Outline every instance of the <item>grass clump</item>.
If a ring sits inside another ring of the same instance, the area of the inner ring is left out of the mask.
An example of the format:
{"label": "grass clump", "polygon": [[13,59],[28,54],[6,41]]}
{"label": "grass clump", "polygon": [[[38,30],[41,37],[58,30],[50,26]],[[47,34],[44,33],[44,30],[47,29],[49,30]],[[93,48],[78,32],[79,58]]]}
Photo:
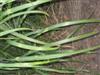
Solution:
{"label": "grass clump", "polygon": [[100,48],[100,45],[89,48],[84,49],[80,50],[60,50],[60,48],[63,44],[68,43],[69,43],[83,39],[99,34],[99,32],[98,31],[94,31],[89,33],[83,34],[76,36],[70,37],[72,36],[74,32],[64,39],[56,41],[50,42],[39,39],[43,34],[48,33],[51,31],[60,30],[60,28],[72,26],[81,25],[89,23],[99,23],[100,21],[100,20],[92,19],[83,20],[71,21],[64,22],[53,25],[43,28],[44,27],[38,28],[36,27],[35,29],[31,27],[35,25],[35,22],[32,26],[29,24],[33,24],[29,21],[33,19],[29,19],[29,16],[33,15],[33,17],[36,13],[36,15],[40,14],[49,16],[48,15],[46,12],[40,10],[34,9],[37,7],[42,4],[53,1],[51,0],[43,0],[29,1],[20,5],[13,6],[14,0],[1,0],[0,15],[0,42],[1,49],[0,51],[2,55],[1,57],[2,57],[0,65],[0,69],[5,70],[16,70],[24,68],[29,68],[34,69],[35,72],[37,72],[42,75],[46,75],[48,71],[49,72],[66,73],[70,73],[72,74],[78,72],[78,70],[71,70],[51,68],[47,66],[45,65],[47,65],[59,62],[70,61],[70,60],[65,58],[65,57],[69,57],[75,55],[83,53],[88,53],[86,52],[92,51],[96,49]]}

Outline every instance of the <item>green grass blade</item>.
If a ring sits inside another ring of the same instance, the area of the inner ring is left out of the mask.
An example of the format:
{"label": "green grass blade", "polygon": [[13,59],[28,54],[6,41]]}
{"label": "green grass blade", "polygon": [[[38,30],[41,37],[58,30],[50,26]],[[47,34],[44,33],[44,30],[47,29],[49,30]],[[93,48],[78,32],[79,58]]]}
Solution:
{"label": "green grass blade", "polygon": [[43,60],[47,60],[60,58],[68,56],[76,55],[77,54],[84,53],[95,50],[100,48],[100,45],[93,47],[81,50],[66,50],[63,52],[64,51],[51,54],[39,55],[33,56],[21,57],[17,57],[14,59],[10,59],[13,61],[30,61]]}
{"label": "green grass blade", "polygon": [[42,14],[49,15],[47,13],[42,11],[35,10],[33,11],[27,11],[21,12],[14,14],[11,15],[7,17],[0,22],[0,24],[2,24],[11,19],[15,17],[16,17],[26,14]]}
{"label": "green grass blade", "polygon": [[80,24],[81,25],[89,23],[100,23],[100,20],[94,19],[87,19],[83,20],[70,21],[65,22],[53,25],[51,25],[48,27],[44,29],[41,29],[41,30],[37,32],[36,37],[44,33],[54,30],[58,28],[71,26],[75,25],[79,25]]}
{"label": "green grass blade", "polygon": [[0,69],[7,68],[34,68],[32,67],[37,66],[50,63],[53,61],[37,61],[35,62],[29,62],[17,63],[0,63]]}
{"label": "green grass blade", "polygon": [[99,32],[92,32],[84,34],[83,34],[69,38],[66,38],[62,40],[51,43],[48,45],[54,46],[55,45],[59,45],[72,42],[86,38],[93,36],[97,34],[99,34]]}
{"label": "green grass blade", "polygon": [[13,32],[26,30],[32,30],[28,28],[17,28],[15,29],[8,30],[1,32],[0,33],[0,37],[11,33]]}
{"label": "green grass blade", "polygon": [[79,26],[71,33],[66,37],[68,38],[73,37],[76,33],[80,31],[84,26],[80,25],[82,26]]}
{"label": "green grass blade", "polygon": [[58,47],[53,47],[55,48],[52,47],[40,46],[41,47],[29,45],[20,43],[15,41],[7,40],[7,41],[10,45],[24,49],[28,50],[41,51],[47,51],[51,50],[49,51],[53,50],[57,50]]}
{"label": "green grass blade", "polygon": [[44,67],[38,66],[34,67],[39,70],[51,72],[62,73],[76,73],[76,71],[73,71],[63,70],[51,68]]}
{"label": "green grass blade", "polygon": [[8,9],[7,10],[3,12],[3,16],[6,16],[12,14],[16,12],[21,11],[28,8],[33,7],[35,7],[41,4],[52,1],[50,0],[40,0],[42,1],[37,0],[37,1],[29,3],[24,4],[19,6]]}
{"label": "green grass blade", "polygon": [[0,0],[0,3],[5,4],[15,1],[16,0]]}
{"label": "green grass blade", "polygon": [[15,32],[11,34],[17,37],[31,42],[39,44],[47,44],[47,43],[33,38],[25,36],[25,35]]}

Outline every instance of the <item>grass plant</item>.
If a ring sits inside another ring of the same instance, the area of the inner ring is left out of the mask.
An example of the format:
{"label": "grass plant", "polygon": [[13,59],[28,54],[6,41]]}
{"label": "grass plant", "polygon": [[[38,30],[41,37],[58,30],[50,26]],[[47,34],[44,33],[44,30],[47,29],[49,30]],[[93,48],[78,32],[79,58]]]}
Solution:
{"label": "grass plant", "polygon": [[[100,45],[89,48],[78,50],[60,50],[60,47],[64,44],[75,42],[77,42],[77,41],[91,37],[95,35],[98,35],[100,32],[96,31],[95,31],[88,33],[83,34],[76,36],[72,36],[76,33],[75,32],[71,32],[73,33],[67,36],[69,37],[66,36],[66,38],[58,41],[49,42],[39,39],[37,39],[43,35],[43,34],[48,33],[51,31],[60,30],[60,28],[74,26],[80,25],[81,26],[90,23],[100,23],[100,20],[98,19],[89,19],[72,21],[68,21],[52,25],[49,26],[44,28],[37,29],[33,29],[32,27],[34,24],[31,26],[32,23],[26,19],[31,15],[33,16],[36,15],[45,15],[50,16],[45,12],[37,9],[35,8],[45,3],[51,2],[53,0],[42,0],[30,1],[26,1],[26,3],[22,3],[24,4],[14,6],[15,0],[0,0],[0,22],[0,52],[2,56],[1,56],[2,58],[0,60],[0,69],[5,70],[16,70],[20,69],[25,68],[29,69],[30,68],[42,75],[48,75],[47,72],[67,73],[72,74],[73,74],[79,71],[75,69],[73,70],[63,69],[49,68],[48,65],[51,64],[59,62],[67,61],[71,61],[68,59],[64,57],[69,57],[75,55],[89,52],[100,48]],[[16,54],[14,56],[14,50]],[[31,21],[33,20],[31,19],[30,19]],[[80,28],[76,29],[79,30],[79,29]],[[8,7],[9,5],[9,9]]]}

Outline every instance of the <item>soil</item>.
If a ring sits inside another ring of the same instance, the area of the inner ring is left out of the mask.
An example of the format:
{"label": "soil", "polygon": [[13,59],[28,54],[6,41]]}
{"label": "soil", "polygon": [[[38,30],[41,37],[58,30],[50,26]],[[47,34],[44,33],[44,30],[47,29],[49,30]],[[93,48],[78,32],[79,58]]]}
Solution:
{"label": "soil", "polygon": [[[58,23],[65,21],[72,20],[89,19],[91,18],[98,19],[100,18],[100,8],[99,3],[100,5],[100,0],[56,0],[55,3],[51,3],[49,7],[44,7],[44,11],[45,10],[49,13],[50,17],[46,17],[44,23],[47,25]],[[86,69],[90,71],[90,73],[78,73],[75,75],[98,75],[100,74],[99,69],[100,71],[100,49],[99,49],[94,52],[96,53],[91,54],[87,54],[75,56],[74,55],[73,59],[80,59],[81,61],[86,63],[87,64],[71,63],[72,62],[68,63],[63,63],[64,66],[68,66],[73,67],[79,69]],[[64,46],[66,48],[71,47],[69,48],[79,49],[88,48],[93,46],[98,45],[100,44],[100,35],[96,35],[98,36],[94,36],[90,38],[87,38],[87,39],[75,42],[68,45],[68,44]],[[73,31],[76,27],[77,26],[73,27],[75,26],[69,28],[65,28],[61,29],[62,30],[51,34],[52,35],[48,37],[48,39],[57,40],[63,39],[65,37]],[[100,25],[95,23],[96,24],[89,24],[88,26],[88,24],[83,27],[76,35],[82,34],[87,32],[96,31],[94,30],[100,31]],[[60,66],[63,64],[59,64],[56,66]],[[60,75],[55,73],[54,75]],[[67,75],[65,74],[59,74],[62,75]]]}

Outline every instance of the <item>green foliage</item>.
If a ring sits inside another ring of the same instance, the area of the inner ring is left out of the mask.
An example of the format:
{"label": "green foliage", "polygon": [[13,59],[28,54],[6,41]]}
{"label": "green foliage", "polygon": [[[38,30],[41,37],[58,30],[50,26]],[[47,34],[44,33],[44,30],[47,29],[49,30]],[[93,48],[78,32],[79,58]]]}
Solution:
{"label": "green foliage", "polygon": [[[60,46],[63,44],[72,42],[87,38],[98,34],[100,32],[95,31],[88,33],[83,34],[76,36],[71,37],[67,37],[64,39],[57,41],[53,42],[49,42],[39,39],[36,38],[41,37],[41,35],[47,33],[51,31],[55,31],[55,29],[71,26],[81,25],[89,23],[99,23],[100,21],[100,20],[92,19],[83,20],[73,21],[69,21],[53,25],[51,25],[48,27],[40,29],[37,29],[33,31],[32,26],[27,27],[29,26],[25,23],[32,24],[26,20],[28,16],[28,19],[29,17],[31,13],[34,16],[36,14],[48,15],[46,12],[34,9],[38,6],[44,3],[50,2],[52,0],[37,0],[35,1],[20,5],[13,7],[15,6],[11,5],[11,8],[5,8],[5,9],[0,11],[0,43],[4,45],[5,47],[1,49],[1,53],[3,53],[4,58],[1,59],[0,68],[0,69],[7,70],[15,70],[23,68],[32,68],[35,70],[39,70],[38,72],[42,75],[46,75],[46,72],[50,72],[67,73],[75,73],[79,71],[77,70],[68,70],[64,69],[64,70],[54,68],[50,68],[43,66],[46,64],[51,64],[59,62],[61,62],[61,59],[66,60],[64,57],[68,57],[74,55],[84,53],[95,50],[96,49],[100,48],[100,45],[90,48],[79,50],[62,50],[62,53],[60,50]],[[0,0],[0,2],[7,6],[10,3],[14,1],[15,0]],[[10,55],[14,52],[12,52],[15,48],[17,54],[17,51],[20,51],[20,55],[13,55],[15,56]],[[9,53],[5,50],[10,50],[10,53]],[[74,35],[72,31],[72,35],[68,35],[70,36]],[[9,55],[13,56],[11,57],[7,56]],[[1,9],[4,8],[2,5]],[[31,19],[29,19],[29,20],[33,20]],[[27,25],[24,25],[25,24]]]}
{"label": "green foliage", "polygon": [[14,1],[16,0],[0,0],[1,5],[2,4],[6,4]]}

